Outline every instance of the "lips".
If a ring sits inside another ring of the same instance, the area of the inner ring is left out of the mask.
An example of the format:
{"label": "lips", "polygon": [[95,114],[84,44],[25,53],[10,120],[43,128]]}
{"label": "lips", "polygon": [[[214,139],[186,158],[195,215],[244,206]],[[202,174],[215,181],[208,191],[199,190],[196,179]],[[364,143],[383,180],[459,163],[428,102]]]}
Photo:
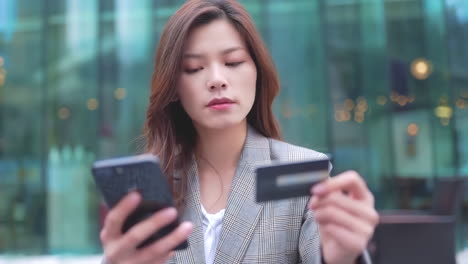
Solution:
{"label": "lips", "polygon": [[215,105],[230,104],[234,103],[234,101],[228,98],[218,98],[211,100],[208,104],[207,106],[210,107]]}

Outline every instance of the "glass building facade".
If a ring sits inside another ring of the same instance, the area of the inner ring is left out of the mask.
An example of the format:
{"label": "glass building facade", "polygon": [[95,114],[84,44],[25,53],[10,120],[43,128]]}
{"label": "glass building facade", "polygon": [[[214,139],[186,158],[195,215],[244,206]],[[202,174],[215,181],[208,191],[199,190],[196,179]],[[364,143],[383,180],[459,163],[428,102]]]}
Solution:
{"label": "glass building facade", "polygon": [[[281,124],[286,141],[332,154],[335,174],[350,169],[359,171],[375,195],[377,208],[423,208],[434,187],[433,180],[441,177],[468,176],[468,0],[244,0],[275,61],[280,74],[282,89],[274,105],[274,110]],[[90,173],[90,165],[95,159],[139,153],[143,143],[141,137],[156,47],[164,24],[183,2],[171,0],[0,0],[0,254],[92,254],[101,252],[99,234],[102,206]],[[423,183],[423,192],[414,192],[408,200],[402,199],[394,183],[403,178]],[[468,216],[461,215],[458,248],[468,246]]]}

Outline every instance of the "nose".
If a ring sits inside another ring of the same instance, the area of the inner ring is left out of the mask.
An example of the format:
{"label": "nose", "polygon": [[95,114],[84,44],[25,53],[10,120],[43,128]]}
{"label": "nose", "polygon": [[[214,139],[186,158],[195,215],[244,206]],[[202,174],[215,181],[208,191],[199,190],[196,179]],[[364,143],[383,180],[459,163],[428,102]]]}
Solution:
{"label": "nose", "polygon": [[215,66],[212,69],[210,72],[208,79],[207,84],[208,89],[212,91],[212,90],[225,89],[227,86],[227,82],[223,74],[222,73],[220,68]]}

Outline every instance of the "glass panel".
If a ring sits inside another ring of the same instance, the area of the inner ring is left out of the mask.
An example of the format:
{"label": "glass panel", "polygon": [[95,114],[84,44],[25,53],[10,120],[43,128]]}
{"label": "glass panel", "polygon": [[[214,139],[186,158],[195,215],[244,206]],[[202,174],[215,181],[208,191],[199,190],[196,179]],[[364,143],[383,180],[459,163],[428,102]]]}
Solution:
{"label": "glass panel", "polygon": [[328,95],[326,87],[325,70],[324,43],[322,42],[321,13],[319,1],[268,1],[266,19],[268,27],[265,37],[280,74],[281,86],[281,92],[275,103],[274,109],[284,130],[285,139],[290,142],[309,147],[313,147],[319,151],[329,152],[327,130],[328,126],[326,117],[328,113],[327,99]]}
{"label": "glass panel", "polygon": [[392,117],[390,99],[390,89],[388,71],[389,66],[387,56],[387,35],[386,26],[385,5],[383,1],[378,1],[360,0],[359,17],[359,29],[361,38],[358,52],[360,59],[357,65],[360,69],[359,75],[362,92],[362,97],[354,101],[354,121],[359,122],[364,129],[364,136],[366,139],[367,152],[363,162],[367,165],[367,169],[365,176],[369,186],[373,189],[376,195],[377,206],[382,206],[386,201],[382,195],[382,190],[385,186],[385,180],[392,177],[395,173],[395,163],[391,141]]}
{"label": "glass panel", "polygon": [[449,80],[450,76],[448,67],[447,42],[444,36],[446,35],[445,6],[443,1],[438,1],[426,0],[422,3],[424,15],[425,50],[423,55],[427,58],[432,65],[432,73],[427,80],[427,88],[431,96],[431,102],[433,114],[433,137],[438,140],[434,140],[434,148],[435,174],[438,176],[454,176],[455,172],[454,162],[453,121],[453,113],[454,101],[450,89]]}
{"label": "glass panel", "polygon": [[41,12],[43,1],[1,1],[0,8],[0,145],[0,251],[36,254],[43,251],[46,247],[46,216],[44,212],[46,208],[45,200],[44,171],[43,164],[46,160],[44,138],[44,133],[47,129],[44,122],[45,116],[43,102],[46,98],[42,65],[44,58],[42,52],[44,38]]}
{"label": "glass panel", "polygon": [[468,86],[468,2],[461,0],[446,0],[447,48],[449,66],[451,93],[452,99],[455,103],[454,120],[456,122],[454,134],[453,135],[458,141],[456,153],[456,161],[458,164],[458,174],[468,176]]}
{"label": "glass panel", "polygon": [[98,231],[95,220],[97,207],[89,201],[93,190],[89,167],[94,158],[96,135],[96,129],[98,120],[96,112],[99,105],[98,97],[97,62],[97,31],[98,4],[96,0],[66,0],[63,5],[63,9],[56,9],[56,13],[48,14],[48,20],[45,44],[46,50],[46,60],[45,67],[47,94],[48,99],[44,103],[48,113],[48,135],[46,139],[48,144],[48,161],[44,165],[47,169],[47,238],[48,252],[55,254],[66,253],[88,253],[95,252]]}
{"label": "glass panel", "polygon": [[[468,177],[468,2],[461,0],[446,0],[445,12],[446,20],[446,41],[448,61],[448,81],[450,88],[450,98],[452,102],[454,111],[453,123],[453,128],[451,135],[457,141],[454,151],[453,150],[456,174],[464,177]],[[466,203],[468,190],[465,190],[465,201],[462,207],[462,225],[458,228],[459,239],[457,240],[459,248],[468,247],[468,208]]]}
{"label": "glass panel", "polygon": [[365,93],[361,78],[360,71],[363,63],[373,64],[369,61],[363,61],[364,57],[360,56],[361,34],[360,11],[360,2],[354,1],[323,1],[323,8],[326,37],[327,65],[328,88],[330,93],[330,106],[333,110],[333,119],[329,118],[332,138],[335,172],[338,173],[348,169],[355,169],[365,176],[369,176],[367,163],[369,156],[367,138],[365,129],[369,124],[368,116],[369,106],[371,98]]}

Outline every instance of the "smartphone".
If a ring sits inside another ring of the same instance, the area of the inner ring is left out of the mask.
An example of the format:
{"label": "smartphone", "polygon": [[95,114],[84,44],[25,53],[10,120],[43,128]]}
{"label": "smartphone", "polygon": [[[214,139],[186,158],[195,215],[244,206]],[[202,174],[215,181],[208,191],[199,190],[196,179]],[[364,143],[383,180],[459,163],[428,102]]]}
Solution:
{"label": "smartphone", "polygon": [[[166,179],[160,167],[158,158],[150,153],[141,155],[109,159],[95,161],[92,167],[92,172],[94,180],[103,197],[105,202],[109,208],[113,208],[125,195],[132,191],[138,191],[142,197],[141,203],[129,217],[125,221],[122,228],[123,233],[127,232],[131,227],[149,217],[156,212],[164,208],[174,206],[172,195]],[[171,233],[180,223],[178,219],[172,223],[153,234],[140,244],[137,248],[142,248],[147,246],[153,242]],[[185,241],[177,246],[174,250],[186,249],[189,242]]]}

